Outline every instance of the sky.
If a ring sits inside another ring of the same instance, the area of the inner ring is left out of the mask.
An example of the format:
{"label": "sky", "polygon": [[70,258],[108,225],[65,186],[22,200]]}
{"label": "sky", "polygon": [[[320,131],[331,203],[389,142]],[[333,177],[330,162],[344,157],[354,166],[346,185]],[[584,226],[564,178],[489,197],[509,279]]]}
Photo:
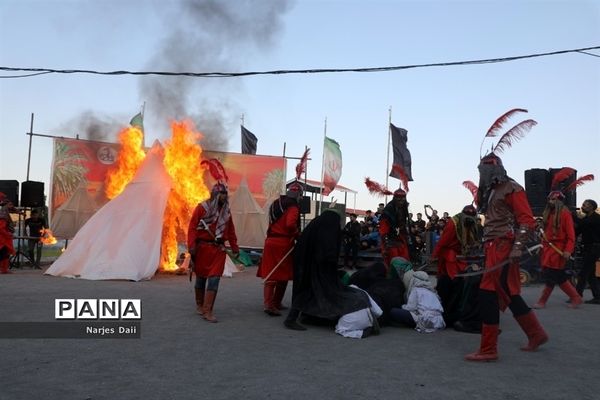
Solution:
{"label": "sky", "polygon": [[[145,105],[146,143],[170,137],[169,122],[190,117],[205,136],[201,143],[206,149],[241,152],[240,121],[258,137],[258,154],[300,157],[307,146],[311,149],[307,178],[320,180],[324,134],[340,143],[343,160],[341,184],[359,192],[347,200],[349,207],[374,210],[385,199],[369,194],[364,184],[365,176],[385,185],[388,168],[388,123],[407,129],[413,179],[408,196],[411,213],[422,212],[425,203],[453,215],[473,199],[461,183],[467,179],[477,183],[480,146],[487,130],[500,114],[517,107],[530,111],[512,124],[531,117],[539,124],[500,155],[509,175],[524,186],[524,171],[534,168],[574,167],[580,175],[594,174],[598,179],[578,189],[577,205],[587,198],[600,199],[600,50],[574,53],[491,64],[420,68],[386,72],[267,75],[227,78],[162,77],[129,75],[51,74],[15,78],[25,72],[0,71],[0,180],[27,181],[30,117],[34,114],[33,133],[116,141],[116,134]],[[316,1],[276,1],[0,0],[0,67],[69,69],[192,72],[231,72],[333,68],[338,69],[411,65],[498,58],[600,46],[600,1],[452,1]],[[44,182],[48,194],[53,140],[36,136],[32,139],[29,180]],[[287,178],[291,180],[296,160],[288,160]],[[395,191],[400,181],[389,177],[388,186]],[[487,150],[496,142],[488,137],[483,146]],[[335,191],[331,195],[343,202],[345,194]]]}

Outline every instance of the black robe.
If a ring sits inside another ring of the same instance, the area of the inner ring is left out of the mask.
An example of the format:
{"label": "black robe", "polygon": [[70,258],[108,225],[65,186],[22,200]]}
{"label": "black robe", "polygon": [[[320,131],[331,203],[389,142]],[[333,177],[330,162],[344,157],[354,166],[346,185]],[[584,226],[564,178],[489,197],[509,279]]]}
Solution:
{"label": "black robe", "polygon": [[330,320],[336,320],[343,315],[366,308],[371,307],[367,294],[359,290],[345,286],[338,275],[338,260],[341,243],[341,218],[335,211],[327,210],[308,224],[299,237],[294,250],[294,279],[293,284],[292,307],[307,315]]}

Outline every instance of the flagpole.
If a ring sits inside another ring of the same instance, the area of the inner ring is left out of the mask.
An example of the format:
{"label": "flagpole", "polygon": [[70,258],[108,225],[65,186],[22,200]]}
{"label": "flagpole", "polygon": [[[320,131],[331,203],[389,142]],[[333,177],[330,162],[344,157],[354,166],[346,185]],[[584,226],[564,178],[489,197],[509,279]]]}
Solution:
{"label": "flagpole", "polygon": [[[243,152],[243,147],[244,149],[243,142],[243,137],[242,130],[240,130],[241,149],[242,154]],[[244,127],[244,115],[242,112],[241,117],[241,127]]]}
{"label": "flagpole", "polygon": [[[389,175],[389,157],[390,153],[391,131],[392,108],[390,105],[389,110],[388,132],[387,154],[386,167],[385,177],[386,175],[385,185],[387,189],[389,187],[388,183]],[[387,195],[386,195],[384,200],[387,205]]]}
{"label": "flagpole", "polygon": [[[145,107],[146,103],[144,100],[141,111],[142,121],[143,121],[144,117]],[[143,129],[142,144],[142,148],[144,149],[146,148],[145,143],[145,132]],[[143,122],[141,123],[143,124]]]}
{"label": "flagpole", "polygon": [[318,209],[317,216],[321,214],[321,207],[323,195],[323,188],[324,172],[325,150],[325,144],[327,129],[327,118],[326,116],[324,123],[324,136],[323,145],[322,166],[322,170],[320,182],[320,197],[318,205]]}

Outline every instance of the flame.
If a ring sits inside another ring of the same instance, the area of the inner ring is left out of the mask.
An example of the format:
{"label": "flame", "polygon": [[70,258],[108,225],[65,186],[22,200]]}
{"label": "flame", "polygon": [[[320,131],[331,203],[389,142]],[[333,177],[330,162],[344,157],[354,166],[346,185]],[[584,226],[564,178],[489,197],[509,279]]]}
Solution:
{"label": "flame", "polygon": [[113,199],[123,191],[127,184],[131,181],[145,157],[145,153],[142,146],[143,138],[143,132],[137,127],[129,127],[122,130],[119,134],[118,140],[121,145],[115,167],[108,172],[106,179],[106,187],[105,192],[108,199]]}
{"label": "flame", "polygon": [[57,240],[53,235],[52,231],[49,229],[41,229],[40,232],[41,233],[40,242],[45,245],[49,245],[57,243]]}
{"label": "flame", "polygon": [[165,143],[165,156],[163,161],[165,168],[172,179],[173,184],[164,213],[161,252],[160,269],[166,271],[174,271],[178,269],[176,262],[178,254],[177,242],[187,242],[186,235],[190,219],[196,205],[211,196],[210,192],[203,180],[203,174],[205,169],[200,163],[203,150],[197,142],[203,136],[193,128],[191,122],[173,122],[172,127],[172,138]]}

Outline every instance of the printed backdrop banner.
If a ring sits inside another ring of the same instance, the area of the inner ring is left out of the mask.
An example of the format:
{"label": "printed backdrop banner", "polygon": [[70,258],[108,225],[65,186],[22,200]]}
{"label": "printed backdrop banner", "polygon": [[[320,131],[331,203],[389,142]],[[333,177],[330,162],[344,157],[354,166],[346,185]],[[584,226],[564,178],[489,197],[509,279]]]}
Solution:
{"label": "printed backdrop banner", "polygon": [[[120,148],[120,144],[74,139],[54,139],[54,149],[51,179],[50,214],[51,220],[60,211],[68,209],[70,213],[85,212],[86,220],[108,201],[104,193],[105,177],[117,159]],[[261,208],[283,193],[285,182],[286,161],[284,157],[255,155],[221,152],[203,151],[203,159],[216,158],[221,161],[229,177],[229,190],[231,195],[245,178],[251,195]],[[212,187],[212,179],[207,171],[204,177],[208,187]]]}

